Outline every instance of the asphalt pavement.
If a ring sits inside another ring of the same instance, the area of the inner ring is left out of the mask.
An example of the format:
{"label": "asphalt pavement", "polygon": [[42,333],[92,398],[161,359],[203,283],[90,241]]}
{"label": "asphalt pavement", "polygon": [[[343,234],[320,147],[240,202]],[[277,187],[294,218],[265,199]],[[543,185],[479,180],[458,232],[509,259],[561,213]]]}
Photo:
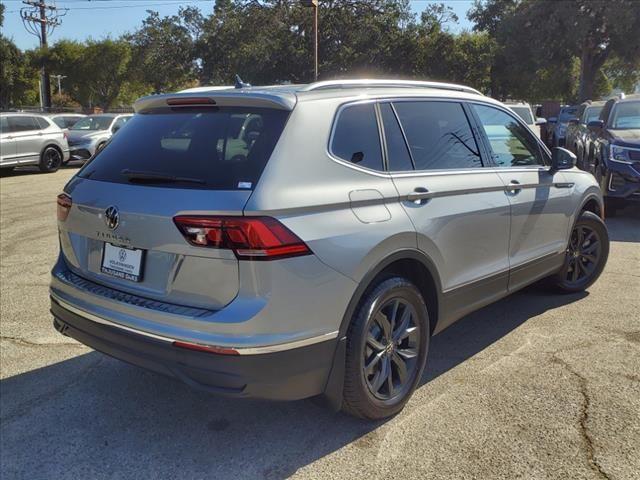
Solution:
{"label": "asphalt pavement", "polygon": [[610,479],[640,479],[640,208],[629,208],[607,221],[612,241],[609,262],[600,280],[582,295],[554,295],[536,285],[468,316],[434,338],[423,382],[403,412],[387,422],[364,422],[327,410],[313,401],[285,403],[223,399],[196,392],[175,381],[111,359],[55,332],[49,312],[48,277],[58,251],[55,220],[55,197],[77,168],[66,168],[52,175],[32,171],[0,174],[0,478],[5,479],[278,479],[290,477],[314,479]]}

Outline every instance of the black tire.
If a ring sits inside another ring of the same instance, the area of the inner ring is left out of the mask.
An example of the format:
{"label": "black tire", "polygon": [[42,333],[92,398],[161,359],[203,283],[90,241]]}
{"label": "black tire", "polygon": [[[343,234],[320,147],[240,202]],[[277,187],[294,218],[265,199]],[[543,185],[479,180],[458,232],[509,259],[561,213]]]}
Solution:
{"label": "black tire", "polygon": [[50,173],[56,172],[62,164],[63,157],[60,151],[56,148],[52,146],[47,146],[41,154],[40,159],[38,166],[41,172]]}
{"label": "black tire", "polygon": [[382,281],[365,295],[357,308],[347,333],[346,359],[342,409],[351,415],[372,420],[387,418],[400,412],[415,390],[425,368],[430,336],[428,312],[421,294],[412,283],[402,277],[393,277]]}
{"label": "black tire", "polygon": [[584,211],[576,222],[572,230],[564,264],[560,271],[552,277],[553,283],[558,290],[565,293],[574,293],[584,291],[596,281],[602,272],[607,262],[609,251],[609,238],[606,226],[601,218],[592,212]]}

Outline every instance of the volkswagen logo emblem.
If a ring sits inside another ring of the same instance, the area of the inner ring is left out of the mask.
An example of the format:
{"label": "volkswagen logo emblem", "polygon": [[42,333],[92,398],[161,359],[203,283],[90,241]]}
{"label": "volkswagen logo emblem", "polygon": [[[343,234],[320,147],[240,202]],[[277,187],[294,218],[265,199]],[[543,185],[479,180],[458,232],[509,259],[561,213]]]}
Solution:
{"label": "volkswagen logo emblem", "polygon": [[111,206],[105,210],[104,219],[106,225],[109,229],[114,230],[118,227],[119,223],[119,213],[117,207]]}

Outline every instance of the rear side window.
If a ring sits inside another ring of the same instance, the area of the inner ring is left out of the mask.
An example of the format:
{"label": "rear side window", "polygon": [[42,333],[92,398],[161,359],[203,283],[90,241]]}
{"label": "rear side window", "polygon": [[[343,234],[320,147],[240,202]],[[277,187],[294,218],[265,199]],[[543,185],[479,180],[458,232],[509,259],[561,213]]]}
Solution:
{"label": "rear side window", "polygon": [[[274,109],[222,108],[204,109],[171,109],[136,115],[127,120],[127,128],[121,129],[100,153],[80,171],[79,176],[95,180],[119,183],[137,182],[135,172],[146,178],[145,184],[167,187],[217,189],[221,190],[252,189],[257,182],[284,128],[288,112]],[[149,181],[151,177],[161,177],[155,181]]]}
{"label": "rear side window", "polygon": [[368,168],[376,170],[383,170],[382,157],[379,134],[374,103],[365,103],[347,106],[340,112],[336,123],[331,146],[331,152],[336,156],[346,161]]}
{"label": "rear side window", "polygon": [[397,119],[392,106],[388,103],[381,103],[380,110],[384,129],[387,152],[388,165],[390,171],[404,171],[413,170],[412,161],[405,141]]}
{"label": "rear side window", "polygon": [[9,128],[11,132],[22,132],[29,131],[37,130],[41,129],[37,121],[36,117],[26,116],[13,116],[8,118]]}
{"label": "rear side window", "polygon": [[396,110],[409,144],[416,170],[426,170],[449,169],[482,167],[480,153],[465,113],[461,104],[450,102],[419,101],[417,102],[398,102],[393,104]]}
{"label": "rear side window", "polygon": [[7,117],[0,117],[0,132],[3,133],[7,133],[10,131],[9,128]]}

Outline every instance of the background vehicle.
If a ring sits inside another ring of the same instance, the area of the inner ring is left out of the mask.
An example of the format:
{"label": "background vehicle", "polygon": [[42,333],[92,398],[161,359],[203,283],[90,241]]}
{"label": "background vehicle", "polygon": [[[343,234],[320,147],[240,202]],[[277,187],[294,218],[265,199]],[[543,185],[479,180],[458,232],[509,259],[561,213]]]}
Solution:
{"label": "background vehicle", "polygon": [[613,216],[617,208],[623,206],[628,202],[640,202],[640,95],[631,95],[626,97],[610,99],[605,103],[598,120],[593,120],[587,125],[592,134],[592,145],[589,158],[589,170],[593,173],[601,187],[607,203],[607,214]]}
{"label": "background vehicle", "polygon": [[561,292],[581,291],[596,280],[606,262],[608,243],[600,191],[592,175],[572,167],[575,156],[562,148],[550,153],[512,110],[468,87],[428,82],[345,80],[301,85],[228,89],[145,97],[134,104],[138,114],[69,183],[57,200],[61,253],[52,273],[51,306],[58,330],[110,355],[177,378],[197,388],[231,396],[294,400],[324,394],[332,406],[365,418],[383,418],[401,411],[423,374],[430,338],[466,314],[548,275]]}
{"label": "background vehicle", "polygon": [[69,156],[69,149],[66,137],[62,130],[48,118],[42,115],[26,113],[0,113],[0,168],[12,168],[25,165],[37,165],[42,172],[55,172]]}
{"label": "background vehicle", "polygon": [[578,110],[578,106],[565,106],[561,108],[557,118],[548,119],[553,123],[555,123],[550,141],[552,147],[560,146],[561,147],[565,145],[565,137],[569,121],[573,118],[575,118]]}
{"label": "background vehicle", "polygon": [[105,145],[112,135],[116,133],[132,116],[132,114],[111,114],[107,113],[88,116],[75,123],[69,130],[68,135],[69,145],[71,153],[71,159],[76,160],[86,160],[90,158]]}
{"label": "background vehicle", "polygon": [[604,105],[604,102],[593,102],[589,101],[580,105],[576,117],[570,120],[567,127],[565,143],[567,148],[576,155],[578,168],[586,170],[585,158],[590,150],[590,132],[587,126],[590,121],[597,120]]}
{"label": "background vehicle", "polygon": [[87,115],[76,113],[57,113],[48,115],[49,118],[64,131],[70,128],[81,119],[86,117]]}
{"label": "background vehicle", "polygon": [[535,133],[538,138],[541,138],[541,126],[546,124],[546,119],[542,118],[538,118],[534,117],[531,107],[528,103],[522,102],[518,102],[510,103],[504,103],[521,118],[529,127]]}

